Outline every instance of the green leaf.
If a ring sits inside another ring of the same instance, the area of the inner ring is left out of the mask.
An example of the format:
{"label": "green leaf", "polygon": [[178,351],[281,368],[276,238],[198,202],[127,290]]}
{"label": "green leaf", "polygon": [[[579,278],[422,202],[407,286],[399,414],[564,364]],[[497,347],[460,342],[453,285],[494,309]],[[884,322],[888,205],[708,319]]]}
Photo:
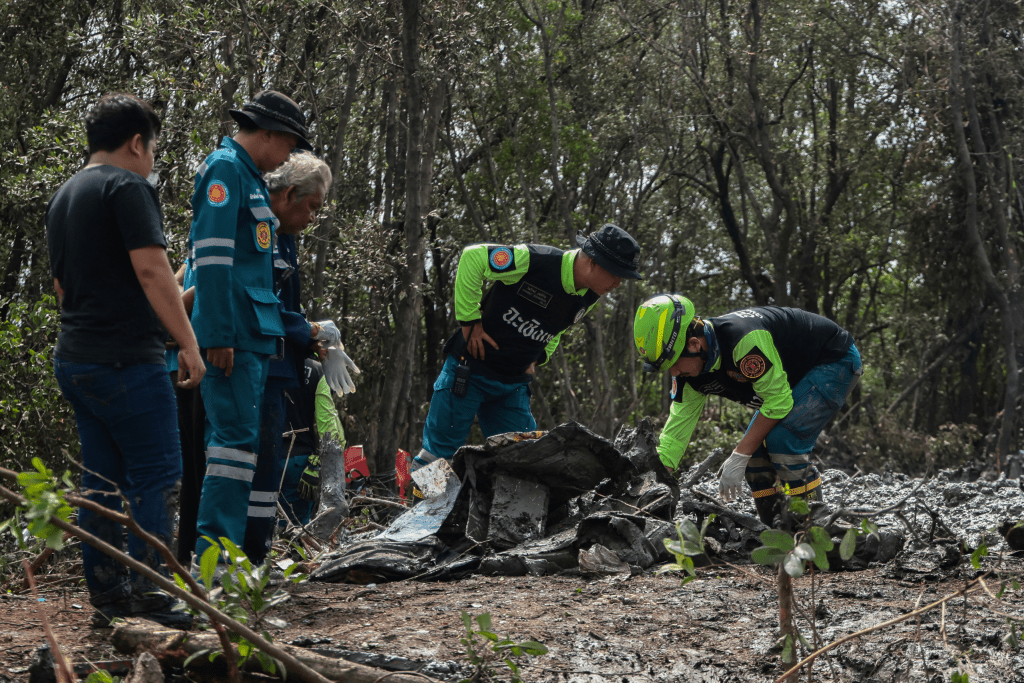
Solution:
{"label": "green leaf", "polygon": [[476,621],[481,631],[491,631],[492,627],[491,617],[489,613],[484,613],[476,617]]}
{"label": "green leaf", "polygon": [[794,644],[792,635],[788,634],[785,636],[783,649],[781,657],[784,663],[793,663],[794,659]]}
{"label": "green leaf", "polygon": [[762,546],[751,552],[751,559],[756,563],[764,565],[774,565],[783,562],[787,554],[786,552],[774,547]]}
{"label": "green leaf", "polygon": [[787,552],[794,547],[794,539],[789,533],[774,529],[767,529],[760,534],[760,539],[765,546],[777,548],[783,551]]}
{"label": "green leaf", "polygon": [[808,504],[802,497],[791,497],[789,504],[789,510],[797,514],[808,515],[810,511]]}
{"label": "green leaf", "polygon": [[981,561],[981,557],[986,557],[989,555],[987,545],[983,543],[971,553],[971,563],[975,570],[980,569]]}
{"label": "green leaf", "polygon": [[864,519],[861,524],[861,528],[865,534],[877,533],[878,529],[877,525],[871,522],[866,519]]}
{"label": "green leaf", "polygon": [[85,678],[84,683],[113,683],[113,677],[107,670],[97,669],[92,672]]}
{"label": "green leaf", "polygon": [[843,560],[849,560],[854,554],[856,546],[856,540],[859,535],[857,529],[850,528],[845,534],[843,539],[840,544],[840,555]]}
{"label": "green leaf", "polygon": [[208,591],[212,589],[213,579],[220,554],[220,548],[215,544],[208,547],[203,553],[200,560],[200,575],[204,585]]}
{"label": "green leaf", "polygon": [[204,649],[194,653],[187,658],[182,664],[182,668],[188,668],[189,664],[194,660],[198,658],[216,651],[212,649]]}
{"label": "green leaf", "polygon": [[532,641],[525,641],[519,644],[519,646],[527,655],[534,656],[538,656],[546,654],[548,652],[548,648],[540,642],[530,640]]}
{"label": "green leaf", "polygon": [[275,674],[277,670],[274,659],[261,651],[256,651],[256,656],[264,672],[271,675]]}
{"label": "green leaf", "polygon": [[789,553],[785,558],[783,564],[783,570],[793,578],[799,578],[804,572],[805,567],[803,559],[798,558],[794,553]]}

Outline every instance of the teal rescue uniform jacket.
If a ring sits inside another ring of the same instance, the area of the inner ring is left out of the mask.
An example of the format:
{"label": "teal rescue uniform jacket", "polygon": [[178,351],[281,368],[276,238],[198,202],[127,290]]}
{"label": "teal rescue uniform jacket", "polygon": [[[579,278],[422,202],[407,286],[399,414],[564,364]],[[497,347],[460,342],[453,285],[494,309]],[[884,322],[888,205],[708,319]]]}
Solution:
{"label": "teal rescue uniform jacket", "polygon": [[189,243],[189,266],[195,270],[196,294],[191,320],[200,348],[232,348],[269,356],[276,352],[278,338],[285,334],[273,286],[273,241],[278,222],[271,210],[268,189],[254,162],[245,150],[231,138],[225,137],[219,148],[208,156],[197,172],[192,200],[193,220]]}

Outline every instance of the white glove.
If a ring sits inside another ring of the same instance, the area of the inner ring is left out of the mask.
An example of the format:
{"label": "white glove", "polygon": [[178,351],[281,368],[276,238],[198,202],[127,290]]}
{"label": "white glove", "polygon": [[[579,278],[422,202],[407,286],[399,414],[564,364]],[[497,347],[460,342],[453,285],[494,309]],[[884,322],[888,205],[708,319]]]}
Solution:
{"label": "white glove", "polygon": [[329,320],[315,322],[319,327],[319,331],[313,338],[325,342],[325,346],[329,347],[334,346],[340,346],[341,340],[341,335],[339,330],[333,321]]}
{"label": "white glove", "polygon": [[740,496],[746,468],[751,456],[742,454],[734,451],[724,463],[719,471],[720,481],[720,495],[724,501],[729,501],[736,499]]}
{"label": "white glove", "polygon": [[360,370],[345,352],[343,347],[340,343],[336,346],[327,347],[327,358],[323,363],[324,374],[328,385],[338,395],[355,392],[355,386],[349,373],[349,369],[359,375]]}

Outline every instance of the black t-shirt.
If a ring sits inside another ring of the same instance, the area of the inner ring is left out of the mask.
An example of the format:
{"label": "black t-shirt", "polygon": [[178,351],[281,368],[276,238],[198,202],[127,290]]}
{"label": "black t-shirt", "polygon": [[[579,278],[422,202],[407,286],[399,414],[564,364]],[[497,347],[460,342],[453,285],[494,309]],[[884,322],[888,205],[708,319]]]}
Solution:
{"label": "black t-shirt", "polygon": [[134,172],[114,166],[102,165],[82,170],[62,185],[47,206],[46,223],[51,272],[65,291],[61,311],[61,328],[55,353],[56,357],[71,362],[111,364],[163,363],[166,332],[148,301],[135,273],[128,251],[153,245],[167,246],[156,189]]}

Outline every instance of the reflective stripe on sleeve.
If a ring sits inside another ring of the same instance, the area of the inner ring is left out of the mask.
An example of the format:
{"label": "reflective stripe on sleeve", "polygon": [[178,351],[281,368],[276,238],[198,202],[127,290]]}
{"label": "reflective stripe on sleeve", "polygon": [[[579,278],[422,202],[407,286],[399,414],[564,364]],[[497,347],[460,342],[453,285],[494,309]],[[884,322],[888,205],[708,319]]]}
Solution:
{"label": "reflective stripe on sleeve", "polygon": [[276,506],[273,507],[249,506],[247,512],[247,516],[251,518],[272,518],[276,516]]}

